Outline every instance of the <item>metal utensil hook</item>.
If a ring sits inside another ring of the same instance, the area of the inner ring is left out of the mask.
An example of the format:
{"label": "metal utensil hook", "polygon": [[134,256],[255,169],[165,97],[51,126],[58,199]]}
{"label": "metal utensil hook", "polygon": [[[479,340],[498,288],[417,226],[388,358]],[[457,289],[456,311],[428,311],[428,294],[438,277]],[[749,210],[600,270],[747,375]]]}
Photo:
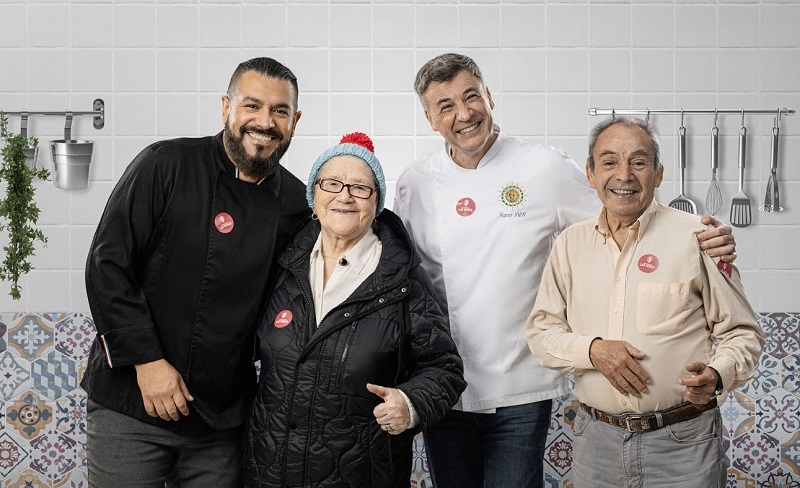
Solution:
{"label": "metal utensil hook", "polygon": [[615,109],[612,108],[611,111],[612,120],[614,120],[616,117]]}
{"label": "metal utensil hook", "polygon": [[66,111],[66,118],[64,130],[64,137],[65,141],[69,141],[73,138],[71,136],[71,132],[73,117],[73,113],[70,111]]}
{"label": "metal utensil hook", "polygon": [[647,110],[645,121],[646,124],[649,124],[650,118],[650,110],[649,108],[645,109]]}
{"label": "metal utensil hook", "polygon": [[23,110],[20,114],[21,120],[20,132],[21,136],[26,137],[27,137],[28,125],[28,111]]}
{"label": "metal utensil hook", "polygon": [[718,117],[718,109],[715,108],[714,113],[714,117],[713,126],[716,127],[717,127]]}
{"label": "metal utensil hook", "polygon": [[684,125],[684,109],[681,108],[680,113],[681,117],[680,122],[681,120],[681,127],[685,126]]}
{"label": "metal utensil hook", "polygon": [[778,108],[777,111],[777,115],[775,119],[774,120],[774,128],[778,128],[779,126],[782,112],[781,108]]}

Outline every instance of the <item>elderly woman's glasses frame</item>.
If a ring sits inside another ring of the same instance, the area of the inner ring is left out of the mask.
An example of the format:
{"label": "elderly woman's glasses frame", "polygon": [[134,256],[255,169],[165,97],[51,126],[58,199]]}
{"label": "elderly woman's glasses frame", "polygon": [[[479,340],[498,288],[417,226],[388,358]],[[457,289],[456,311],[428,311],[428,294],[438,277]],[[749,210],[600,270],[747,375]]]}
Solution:
{"label": "elderly woman's glasses frame", "polygon": [[361,199],[366,199],[370,198],[375,189],[366,185],[356,184],[347,184],[339,180],[331,178],[319,178],[316,182],[321,190],[331,193],[340,193],[346,186],[350,196]]}

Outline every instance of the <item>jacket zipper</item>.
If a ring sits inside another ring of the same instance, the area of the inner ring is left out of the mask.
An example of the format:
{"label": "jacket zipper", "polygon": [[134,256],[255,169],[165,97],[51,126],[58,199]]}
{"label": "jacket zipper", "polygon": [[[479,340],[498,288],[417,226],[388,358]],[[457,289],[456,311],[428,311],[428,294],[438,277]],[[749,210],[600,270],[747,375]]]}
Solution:
{"label": "jacket zipper", "polygon": [[357,321],[354,321],[349,328],[346,336],[344,348],[341,355],[335,384],[335,388],[338,390],[341,386],[342,381],[346,362],[350,346],[353,339],[357,324]]}

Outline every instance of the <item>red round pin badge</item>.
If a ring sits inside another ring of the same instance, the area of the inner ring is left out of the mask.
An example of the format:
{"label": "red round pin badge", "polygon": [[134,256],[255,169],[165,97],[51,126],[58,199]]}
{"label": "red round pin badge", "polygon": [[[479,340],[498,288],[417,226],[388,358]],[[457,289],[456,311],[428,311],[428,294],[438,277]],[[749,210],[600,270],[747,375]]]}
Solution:
{"label": "red round pin badge", "polygon": [[657,257],[651,254],[646,254],[639,258],[638,263],[638,267],[640,271],[647,273],[652,273],[657,269],[659,265],[659,261]]}
{"label": "red round pin badge", "polygon": [[456,212],[460,215],[465,217],[473,214],[476,208],[476,203],[470,198],[466,197],[459,200],[456,205]]}
{"label": "red round pin badge", "polygon": [[287,326],[292,322],[293,316],[291,311],[287,310],[282,310],[284,311],[279,312],[274,320],[274,326],[277,328],[283,328]]}
{"label": "red round pin badge", "polygon": [[233,230],[234,226],[234,222],[232,218],[229,214],[225,212],[221,212],[214,218],[214,223],[219,232],[225,234],[229,233]]}

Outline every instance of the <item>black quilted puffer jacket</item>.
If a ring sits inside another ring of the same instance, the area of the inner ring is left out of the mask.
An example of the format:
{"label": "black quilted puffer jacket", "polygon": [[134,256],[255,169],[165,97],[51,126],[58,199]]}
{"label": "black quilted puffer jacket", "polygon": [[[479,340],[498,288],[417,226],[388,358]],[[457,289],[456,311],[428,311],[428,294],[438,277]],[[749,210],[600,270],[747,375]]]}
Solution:
{"label": "black quilted puffer jacket", "polygon": [[250,487],[353,487],[372,488],[409,487],[413,437],[419,428],[394,436],[382,431],[372,411],[383,400],[366,390],[366,383],[398,388],[408,395],[425,427],[437,421],[450,409],[464,389],[463,366],[437,303],[432,287],[399,217],[385,209],[378,217],[375,232],[382,244],[382,254],[376,271],[344,302],[329,312],[317,328],[308,275],[309,256],[319,232],[319,222],[311,221],[299,232],[280,259],[281,270],[257,332],[257,352],[262,365],[258,391],[244,441],[245,486]]}

